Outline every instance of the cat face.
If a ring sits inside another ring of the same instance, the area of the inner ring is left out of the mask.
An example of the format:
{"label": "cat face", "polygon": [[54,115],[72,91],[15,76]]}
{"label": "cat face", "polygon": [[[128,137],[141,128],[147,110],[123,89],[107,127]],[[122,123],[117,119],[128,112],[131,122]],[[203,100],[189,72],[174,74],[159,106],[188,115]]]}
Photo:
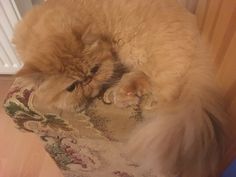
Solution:
{"label": "cat face", "polygon": [[35,93],[35,104],[42,104],[47,105],[55,109],[59,109],[71,111],[81,111],[90,100],[99,94],[105,85],[115,82],[115,77],[120,75],[123,71],[121,68],[111,44],[106,38],[96,36],[98,35],[85,34],[80,37],[74,35],[71,33],[69,34],[49,36],[42,41],[40,46],[32,51],[25,61],[24,67],[19,71],[18,75],[28,76],[33,79],[37,86]]}

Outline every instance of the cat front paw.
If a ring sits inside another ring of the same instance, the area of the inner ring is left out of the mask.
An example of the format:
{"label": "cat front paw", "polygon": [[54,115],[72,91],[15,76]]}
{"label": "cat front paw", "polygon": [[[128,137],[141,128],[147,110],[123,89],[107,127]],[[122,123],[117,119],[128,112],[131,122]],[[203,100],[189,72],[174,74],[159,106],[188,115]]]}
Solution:
{"label": "cat front paw", "polygon": [[118,107],[122,108],[127,107],[134,105],[138,105],[140,101],[140,98],[132,93],[126,92],[118,86],[117,86],[110,88],[104,93],[103,100],[106,104],[114,104]]}
{"label": "cat front paw", "polygon": [[108,89],[105,93],[103,98],[104,102],[109,104],[112,103],[119,107],[126,107],[138,105],[142,106],[145,109],[150,107],[153,103],[153,101],[151,91],[151,84],[148,77],[142,72],[132,72],[124,75],[118,84]]}

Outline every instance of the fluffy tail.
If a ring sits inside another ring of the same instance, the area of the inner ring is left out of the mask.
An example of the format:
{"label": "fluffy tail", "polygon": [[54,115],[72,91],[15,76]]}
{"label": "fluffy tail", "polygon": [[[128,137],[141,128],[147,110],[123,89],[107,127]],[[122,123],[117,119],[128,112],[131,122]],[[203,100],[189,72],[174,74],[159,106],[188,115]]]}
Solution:
{"label": "fluffy tail", "polygon": [[203,66],[199,66],[198,68],[193,68],[187,75],[187,81],[183,87],[181,94],[177,100],[165,106],[165,108],[159,108],[156,112],[155,117],[145,124],[134,133],[129,144],[129,150],[142,161],[143,165],[150,167],[160,173],[165,175],[170,174],[174,176],[185,177],[208,177],[215,174],[217,166],[223,154],[225,141],[225,132],[223,128],[225,126],[226,116],[220,95],[212,82],[212,78],[209,73],[206,73],[207,69]]}

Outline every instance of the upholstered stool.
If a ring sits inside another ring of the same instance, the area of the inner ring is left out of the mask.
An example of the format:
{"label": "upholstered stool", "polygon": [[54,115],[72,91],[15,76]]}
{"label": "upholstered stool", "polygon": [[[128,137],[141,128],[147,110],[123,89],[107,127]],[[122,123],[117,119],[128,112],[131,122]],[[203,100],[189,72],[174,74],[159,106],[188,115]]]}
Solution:
{"label": "upholstered stool", "polygon": [[111,104],[107,104],[103,102],[102,98],[97,98],[81,113],[64,113],[56,114],[48,110],[48,105],[44,105],[44,103],[35,105],[34,102],[34,92],[35,88],[32,83],[23,78],[17,78],[10,89],[4,104],[7,113],[17,125],[20,130],[37,134],[41,138],[44,143],[46,150],[54,160],[65,176],[70,177],[154,177],[150,171],[142,171],[139,166],[125,157],[120,150],[124,147],[123,144],[134,127],[142,121],[142,114],[138,108],[129,108],[121,109],[116,107]]}

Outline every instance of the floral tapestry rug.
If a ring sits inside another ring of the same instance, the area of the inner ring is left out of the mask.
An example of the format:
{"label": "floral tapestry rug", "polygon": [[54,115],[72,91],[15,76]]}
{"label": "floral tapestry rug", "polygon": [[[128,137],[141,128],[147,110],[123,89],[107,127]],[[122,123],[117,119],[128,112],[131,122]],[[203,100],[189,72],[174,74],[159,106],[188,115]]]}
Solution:
{"label": "floral tapestry rug", "polygon": [[33,84],[24,80],[24,78],[17,78],[9,91],[6,99],[4,105],[6,111],[16,124],[20,130],[37,134],[44,143],[46,150],[54,160],[63,173],[65,177],[157,177],[151,173],[151,170],[145,171],[137,164],[127,159],[120,149],[124,147],[124,143],[129,134],[134,128],[138,124],[142,121],[142,114],[138,108],[132,108],[120,109],[111,104],[105,104],[101,98],[96,98],[82,113],[66,113],[56,114],[46,109],[48,105],[34,105],[34,92],[35,88]]}

